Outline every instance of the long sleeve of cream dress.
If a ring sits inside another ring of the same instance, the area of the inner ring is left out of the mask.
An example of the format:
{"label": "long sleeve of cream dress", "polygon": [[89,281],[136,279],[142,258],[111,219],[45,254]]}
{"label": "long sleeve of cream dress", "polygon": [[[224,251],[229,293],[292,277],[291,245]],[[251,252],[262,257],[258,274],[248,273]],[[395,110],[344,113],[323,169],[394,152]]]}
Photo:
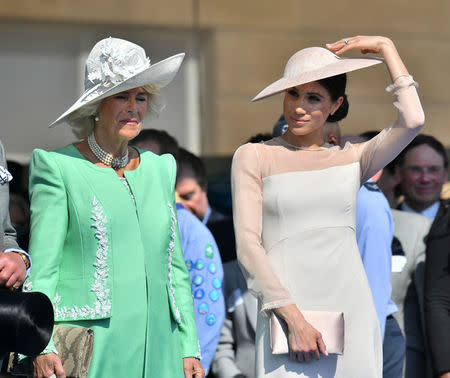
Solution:
{"label": "long sleeve of cream dress", "polygon": [[[258,316],[256,342],[256,376],[285,377],[381,377],[382,359],[381,338],[370,290],[357,248],[355,234],[356,200],[360,185],[388,163],[417,135],[424,123],[424,115],[416,90],[409,76],[398,80],[394,92],[394,105],[398,110],[397,120],[368,142],[360,144],[346,144],[344,148],[336,147],[313,150],[298,148],[289,144],[279,137],[263,143],[242,145],[235,153],[232,166],[233,207],[238,259],[249,288],[258,299],[261,312]],[[333,355],[308,364],[290,361],[287,355],[272,355],[270,350],[267,312],[271,309],[294,303],[302,310],[343,311],[345,321],[345,353],[341,356]]]}

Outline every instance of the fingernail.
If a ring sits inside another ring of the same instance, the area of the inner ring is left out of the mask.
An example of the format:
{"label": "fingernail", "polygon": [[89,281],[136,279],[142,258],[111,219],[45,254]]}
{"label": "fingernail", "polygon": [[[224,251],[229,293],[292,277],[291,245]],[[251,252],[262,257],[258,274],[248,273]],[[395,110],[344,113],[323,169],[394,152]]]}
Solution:
{"label": "fingernail", "polygon": [[326,44],[327,48],[328,47],[332,45],[329,43]]}

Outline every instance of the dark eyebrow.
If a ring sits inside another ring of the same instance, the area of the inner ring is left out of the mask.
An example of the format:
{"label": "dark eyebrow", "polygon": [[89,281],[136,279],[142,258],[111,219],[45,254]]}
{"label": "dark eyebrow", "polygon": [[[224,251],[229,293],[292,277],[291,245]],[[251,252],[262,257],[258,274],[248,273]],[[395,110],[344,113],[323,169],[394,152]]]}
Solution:
{"label": "dark eyebrow", "polygon": [[315,92],[307,92],[307,95],[315,95],[322,98],[325,97],[319,93]]}

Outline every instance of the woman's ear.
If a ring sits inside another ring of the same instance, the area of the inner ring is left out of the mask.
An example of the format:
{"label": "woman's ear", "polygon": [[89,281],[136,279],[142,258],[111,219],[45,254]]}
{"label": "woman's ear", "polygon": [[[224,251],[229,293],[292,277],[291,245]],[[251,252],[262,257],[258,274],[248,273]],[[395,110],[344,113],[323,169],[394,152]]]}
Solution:
{"label": "woman's ear", "polygon": [[340,96],[334,103],[332,107],[331,115],[335,115],[334,114],[339,108],[342,104],[344,100],[344,97],[342,96]]}

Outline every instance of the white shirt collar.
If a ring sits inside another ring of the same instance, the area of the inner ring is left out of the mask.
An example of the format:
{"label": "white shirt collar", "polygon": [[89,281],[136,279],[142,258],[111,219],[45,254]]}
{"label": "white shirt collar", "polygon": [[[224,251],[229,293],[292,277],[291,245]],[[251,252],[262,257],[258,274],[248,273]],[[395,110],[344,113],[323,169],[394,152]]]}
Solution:
{"label": "white shirt collar", "polygon": [[204,217],[202,221],[203,224],[206,225],[208,221],[212,211],[210,206],[208,204],[207,210]]}
{"label": "white shirt collar", "polygon": [[416,211],[411,208],[403,201],[401,208],[402,210],[418,214],[420,214],[429,218],[433,221],[436,216],[440,206],[440,201],[438,201],[432,204],[432,205],[420,212]]}

